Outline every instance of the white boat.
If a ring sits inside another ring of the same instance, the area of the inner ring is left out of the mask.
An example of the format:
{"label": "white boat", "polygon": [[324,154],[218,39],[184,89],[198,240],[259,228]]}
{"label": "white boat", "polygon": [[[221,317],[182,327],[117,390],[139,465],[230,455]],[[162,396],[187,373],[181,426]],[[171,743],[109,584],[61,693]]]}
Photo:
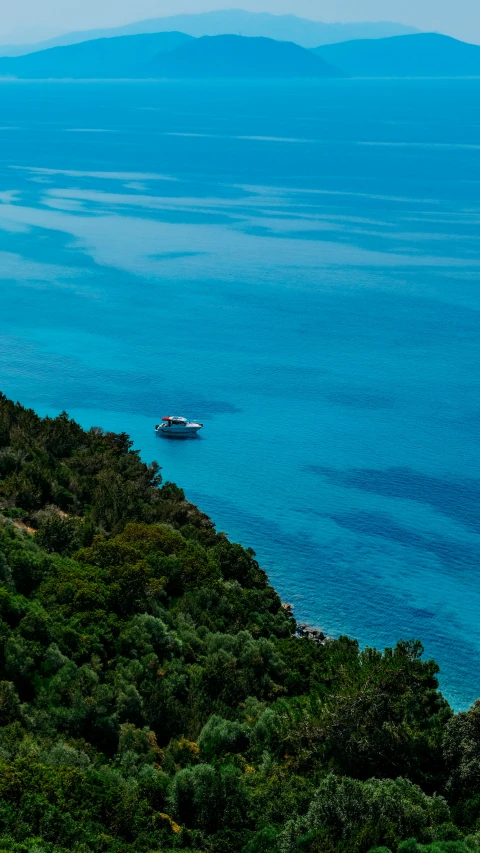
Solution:
{"label": "white boat", "polygon": [[171,438],[184,438],[196,436],[199,431],[204,425],[197,422],[189,422],[186,418],[175,416],[162,417],[162,423],[156,425],[155,430],[158,435]]}

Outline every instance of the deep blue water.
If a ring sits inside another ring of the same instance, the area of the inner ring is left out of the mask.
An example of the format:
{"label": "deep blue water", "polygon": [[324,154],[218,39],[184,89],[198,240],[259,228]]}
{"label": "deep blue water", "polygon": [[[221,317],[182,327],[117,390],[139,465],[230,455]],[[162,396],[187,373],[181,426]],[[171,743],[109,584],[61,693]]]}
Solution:
{"label": "deep blue water", "polygon": [[[334,81],[314,83],[147,84],[23,83],[0,84],[0,388],[43,414],[68,409],[82,424],[129,431],[146,459],[158,458],[166,479],[174,479],[229,535],[254,548],[282,597],[294,604],[297,616],[335,635],[344,631],[380,648],[402,638],[418,637],[442,666],[441,687],[458,709],[480,696],[480,471],[479,467],[480,357],[480,81]],[[153,425],[166,413],[187,414],[206,423],[201,440],[179,443],[155,438]]]}

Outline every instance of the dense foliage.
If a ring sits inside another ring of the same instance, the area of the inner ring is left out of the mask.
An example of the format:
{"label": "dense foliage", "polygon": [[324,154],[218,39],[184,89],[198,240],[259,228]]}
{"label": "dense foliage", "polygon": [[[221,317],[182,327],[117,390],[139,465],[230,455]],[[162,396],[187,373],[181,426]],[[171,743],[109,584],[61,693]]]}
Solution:
{"label": "dense foliage", "polygon": [[145,466],[126,435],[83,430],[65,415],[43,419],[0,396],[0,853],[152,853],[186,850],[210,853],[457,853],[480,849],[480,704],[455,717],[438,690],[436,663],[423,660],[419,642],[403,642],[381,653],[345,637],[320,643],[297,636],[294,618],[269,585],[252,552],[229,542],[174,484],[162,484],[158,465]]}

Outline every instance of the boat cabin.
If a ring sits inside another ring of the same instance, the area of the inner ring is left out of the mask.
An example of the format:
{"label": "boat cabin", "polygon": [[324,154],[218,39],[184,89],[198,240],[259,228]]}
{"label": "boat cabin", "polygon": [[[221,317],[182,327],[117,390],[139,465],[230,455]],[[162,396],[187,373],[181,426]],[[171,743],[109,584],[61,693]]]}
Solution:
{"label": "boat cabin", "polygon": [[169,416],[162,418],[162,422],[167,422],[166,425],[169,426],[175,425],[176,426],[187,426],[187,419],[182,417]]}

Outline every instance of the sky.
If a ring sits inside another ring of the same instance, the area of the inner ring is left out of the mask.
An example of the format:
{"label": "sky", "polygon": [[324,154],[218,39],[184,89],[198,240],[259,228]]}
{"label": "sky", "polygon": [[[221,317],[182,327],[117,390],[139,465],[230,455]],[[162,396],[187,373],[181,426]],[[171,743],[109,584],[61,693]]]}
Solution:
{"label": "sky", "polygon": [[31,42],[73,30],[120,25],[150,17],[235,7],[278,14],[291,13],[316,20],[345,22],[352,21],[395,21],[416,26],[420,29],[443,32],[461,39],[480,43],[480,0],[39,0],[0,0],[0,38],[2,42]]}

